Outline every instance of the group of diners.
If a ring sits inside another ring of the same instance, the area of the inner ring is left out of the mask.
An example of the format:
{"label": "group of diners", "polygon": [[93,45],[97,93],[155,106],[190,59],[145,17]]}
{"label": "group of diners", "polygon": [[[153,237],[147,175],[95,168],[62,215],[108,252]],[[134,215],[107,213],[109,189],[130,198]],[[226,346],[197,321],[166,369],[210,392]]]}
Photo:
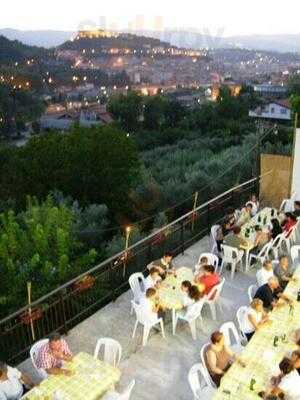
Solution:
{"label": "group of diners", "polygon": [[[64,362],[72,360],[73,356],[69,348],[67,343],[57,332],[49,336],[49,341],[40,348],[35,360],[37,367],[46,371],[47,375],[63,375],[68,376],[73,375],[71,371],[64,367]],[[34,387],[33,379],[27,374],[21,372],[16,368],[9,367],[5,362],[0,362],[0,400],[19,400],[26,392]]]}
{"label": "group of diners", "polygon": [[[172,263],[172,255],[167,252],[162,258],[151,263],[149,270],[149,274],[144,282],[144,294],[139,302],[144,314],[151,319],[155,320],[159,317],[164,317],[166,311],[161,304],[159,294],[159,289],[162,282],[166,279],[167,275],[173,275],[177,278],[176,270]],[[193,281],[186,280],[181,282],[182,303],[183,307],[178,313],[182,315],[188,315],[193,309],[193,305],[203,298],[205,296],[209,296],[213,288],[220,283],[220,277],[216,272],[214,266],[209,264],[207,257],[202,257],[199,264],[196,269]],[[215,296],[212,292],[211,297]]]}

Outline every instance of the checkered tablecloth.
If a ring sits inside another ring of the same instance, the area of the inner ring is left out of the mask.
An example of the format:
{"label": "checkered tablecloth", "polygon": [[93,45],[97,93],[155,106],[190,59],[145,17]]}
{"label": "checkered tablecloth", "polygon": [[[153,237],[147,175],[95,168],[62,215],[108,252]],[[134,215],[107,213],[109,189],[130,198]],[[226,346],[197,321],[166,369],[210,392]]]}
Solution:
{"label": "checkered tablecloth", "polygon": [[193,282],[194,278],[193,272],[190,268],[182,267],[176,271],[177,278],[173,275],[167,275],[166,279],[162,282],[159,288],[159,294],[160,304],[163,308],[179,310],[183,308],[182,300],[183,296],[181,290],[181,283],[186,280]]}
{"label": "checkered tablecloth", "polygon": [[[278,365],[284,356],[297,349],[294,340],[294,332],[299,329],[300,313],[300,303],[296,301],[298,291],[300,288],[300,268],[299,266],[294,276],[298,278],[297,282],[290,282],[285,290],[285,294],[293,300],[294,309],[291,310],[289,304],[276,309],[270,313],[270,317],[272,324],[264,326],[258,330],[242,352],[241,357],[246,364],[246,368],[241,367],[236,361],[223,378],[220,387],[213,398],[215,400],[224,400],[228,399],[237,400],[259,400],[258,393],[266,389],[270,382],[270,378],[279,373]],[[253,391],[250,390],[250,383],[253,378],[256,382]],[[276,347],[274,347],[274,336],[280,337]]]}
{"label": "checkered tablecloth", "polygon": [[57,390],[64,400],[97,400],[114,385],[119,381],[121,374],[120,370],[99,360],[95,360],[91,355],[82,352],[76,355],[71,363],[66,363],[65,368],[73,371],[73,375],[69,377],[65,376],[56,376],[52,375],[42,382],[38,387],[33,389],[29,392],[23,398],[27,400],[52,400]]}

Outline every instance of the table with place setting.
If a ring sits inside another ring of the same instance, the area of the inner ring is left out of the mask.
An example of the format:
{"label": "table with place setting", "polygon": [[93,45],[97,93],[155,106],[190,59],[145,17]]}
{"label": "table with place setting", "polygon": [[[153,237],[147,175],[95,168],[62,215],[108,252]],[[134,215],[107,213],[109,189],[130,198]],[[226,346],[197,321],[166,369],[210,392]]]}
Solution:
{"label": "table with place setting", "polygon": [[255,400],[259,399],[258,393],[266,390],[270,384],[271,377],[277,375],[279,371],[278,365],[283,358],[298,348],[295,342],[295,332],[300,328],[300,302],[297,301],[300,288],[300,265],[296,270],[294,275],[295,279],[289,283],[284,293],[293,301],[292,305],[283,302],[280,307],[276,307],[269,315],[271,322],[260,328],[254,335],[243,351],[240,355],[240,357],[247,367],[242,367],[238,361],[234,362],[221,380],[221,384],[214,396],[212,400],[224,400],[228,399],[237,400]]}
{"label": "table with place setting", "polygon": [[71,362],[64,363],[64,367],[72,372],[72,376],[58,375],[51,375],[21,398],[25,400],[83,400],[98,400],[120,380],[121,374],[120,370],[98,359],[95,359],[89,354],[82,352],[76,355]]}

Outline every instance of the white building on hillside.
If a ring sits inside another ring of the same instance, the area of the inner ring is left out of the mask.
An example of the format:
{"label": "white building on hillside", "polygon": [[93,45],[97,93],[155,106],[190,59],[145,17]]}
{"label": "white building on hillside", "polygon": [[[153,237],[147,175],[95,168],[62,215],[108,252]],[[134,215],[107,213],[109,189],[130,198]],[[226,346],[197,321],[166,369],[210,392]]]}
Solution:
{"label": "white building on hillside", "polygon": [[250,110],[249,112],[249,116],[253,118],[259,118],[264,119],[277,120],[288,121],[292,119],[292,112],[290,104],[288,100],[277,100],[279,101],[274,101],[263,105],[258,107],[254,110]]}

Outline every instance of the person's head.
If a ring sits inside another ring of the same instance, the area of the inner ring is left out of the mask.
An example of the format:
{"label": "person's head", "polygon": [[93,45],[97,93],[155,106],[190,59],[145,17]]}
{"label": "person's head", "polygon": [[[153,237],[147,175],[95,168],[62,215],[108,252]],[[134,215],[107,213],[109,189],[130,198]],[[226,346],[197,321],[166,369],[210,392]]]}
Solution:
{"label": "person's head", "polygon": [[181,290],[184,292],[189,293],[189,291],[192,286],[191,282],[187,280],[185,282],[184,280],[181,284]]}
{"label": "person's head", "polygon": [[257,312],[262,312],[263,310],[263,304],[262,300],[258,299],[254,298],[250,304],[251,308],[255,310]]}
{"label": "person's head", "polygon": [[207,265],[208,263],[208,258],[204,256],[205,257],[201,257],[200,262],[201,265],[204,266],[202,265]]}
{"label": "person's head", "polygon": [[228,217],[229,220],[231,218],[234,217],[235,213],[235,209],[232,207],[228,207],[226,211],[226,213]]}
{"label": "person's head", "polygon": [[148,288],[146,292],[146,298],[151,299],[155,297],[156,295],[156,290],[153,288]]}
{"label": "person's head", "polygon": [[49,336],[49,347],[51,351],[55,351],[54,352],[59,350],[61,341],[61,335],[58,333],[54,333]]}
{"label": "person's head", "polygon": [[0,377],[7,372],[7,364],[1,361],[0,362]]}
{"label": "person's head", "polygon": [[247,212],[249,213],[253,212],[252,211],[253,206],[252,203],[247,203],[245,207]]}
{"label": "person's head", "polygon": [[189,297],[196,302],[200,300],[203,296],[203,294],[201,293],[196,285],[192,285],[189,290]]}
{"label": "person's head", "polygon": [[256,203],[257,202],[257,198],[256,194],[252,194],[250,197],[250,201]]}
{"label": "person's head", "polygon": [[215,271],[215,267],[212,265],[206,265],[203,267],[204,273],[205,276],[214,274]]}
{"label": "person's head", "polygon": [[295,201],[294,204],[294,209],[298,211],[299,209],[300,211],[300,201]]}
{"label": "person's head", "polygon": [[150,276],[154,279],[158,277],[159,275],[159,270],[157,269],[158,268],[152,267],[149,272]]}
{"label": "person's head", "polygon": [[292,372],[294,368],[292,360],[291,360],[287,357],[286,357],[280,362],[279,367],[280,371],[284,374],[282,375],[287,375],[291,372]]}
{"label": "person's head", "polygon": [[272,277],[268,280],[268,284],[271,289],[275,290],[279,288],[279,282],[277,278],[276,277]]}
{"label": "person's head", "polygon": [[262,227],[260,225],[256,225],[255,227],[255,231],[258,233],[262,232]]}
{"label": "person's head", "polygon": [[223,224],[223,227],[227,230],[229,230],[231,228],[231,224],[230,220],[226,219]]}
{"label": "person's head", "polygon": [[279,259],[279,264],[281,268],[286,269],[288,268],[289,264],[289,260],[287,256],[285,255],[281,255]]}
{"label": "person's head", "polygon": [[235,226],[237,227],[234,227],[233,232],[235,235],[239,235],[241,232],[241,228],[239,226]]}
{"label": "person's head", "polygon": [[269,260],[265,260],[263,264],[263,268],[268,271],[271,271],[273,269],[273,265],[271,261]]}
{"label": "person's head", "polygon": [[293,222],[297,221],[297,217],[292,213],[290,212],[286,212],[288,213],[285,213],[286,220],[289,221],[295,221]]}
{"label": "person's head", "polygon": [[212,333],[211,338],[211,343],[215,345],[220,345],[221,347],[224,343],[224,337],[223,333],[219,332],[220,331],[216,331]]}
{"label": "person's head", "polygon": [[166,262],[169,263],[172,261],[173,257],[171,253],[165,253],[163,257]]}
{"label": "person's head", "polygon": [[273,218],[272,220],[271,218],[271,222],[273,229],[276,228],[280,228],[280,224],[278,219],[277,218]]}

